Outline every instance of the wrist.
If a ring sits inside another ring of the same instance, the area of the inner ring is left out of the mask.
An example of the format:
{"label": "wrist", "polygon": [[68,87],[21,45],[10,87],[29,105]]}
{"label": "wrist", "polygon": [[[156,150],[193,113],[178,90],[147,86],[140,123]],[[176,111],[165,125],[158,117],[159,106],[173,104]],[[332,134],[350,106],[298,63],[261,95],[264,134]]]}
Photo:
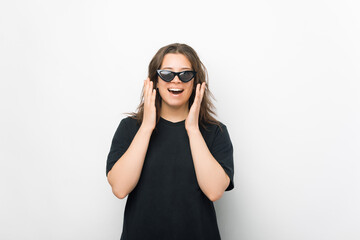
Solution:
{"label": "wrist", "polygon": [[186,130],[188,134],[199,133],[200,131],[199,127],[193,127],[191,128],[186,128]]}
{"label": "wrist", "polygon": [[150,134],[152,133],[154,128],[152,127],[147,126],[143,124],[142,124],[139,129],[139,131]]}

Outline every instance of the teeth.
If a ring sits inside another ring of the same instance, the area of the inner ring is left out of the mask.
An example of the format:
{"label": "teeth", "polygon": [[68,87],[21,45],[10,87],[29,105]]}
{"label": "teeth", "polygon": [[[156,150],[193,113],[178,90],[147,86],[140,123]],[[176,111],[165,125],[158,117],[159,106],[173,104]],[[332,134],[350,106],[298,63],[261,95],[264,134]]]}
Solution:
{"label": "teeth", "polygon": [[182,89],[169,89],[169,91],[179,91],[179,92],[184,90]]}

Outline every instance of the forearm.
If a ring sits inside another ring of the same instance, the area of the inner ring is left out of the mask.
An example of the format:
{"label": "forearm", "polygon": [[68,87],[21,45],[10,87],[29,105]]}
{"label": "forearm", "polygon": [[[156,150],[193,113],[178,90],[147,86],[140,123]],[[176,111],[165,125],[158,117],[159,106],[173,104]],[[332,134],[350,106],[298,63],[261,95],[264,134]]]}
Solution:
{"label": "forearm", "polygon": [[197,180],[200,187],[204,194],[212,201],[216,201],[221,197],[228,185],[230,180],[228,176],[220,164],[216,160],[212,155],[208,148],[204,139],[199,129],[193,130],[188,130],[189,141],[196,174]]}
{"label": "forearm", "polygon": [[152,131],[152,130],[140,127],[138,131],[134,137],[128,149],[122,156],[114,165],[111,170],[108,174],[108,180],[112,188],[113,194],[119,198],[124,198],[134,189],[137,184],[140,177],[144,161],[148,147]]}

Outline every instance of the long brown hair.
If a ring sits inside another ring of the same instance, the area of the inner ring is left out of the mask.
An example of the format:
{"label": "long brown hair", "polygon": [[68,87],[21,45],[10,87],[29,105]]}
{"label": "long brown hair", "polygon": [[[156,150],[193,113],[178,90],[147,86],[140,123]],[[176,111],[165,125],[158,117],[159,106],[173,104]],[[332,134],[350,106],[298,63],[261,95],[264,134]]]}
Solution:
{"label": "long brown hair", "polygon": [[[174,43],[163,47],[159,49],[152,59],[149,65],[148,70],[148,76],[153,83],[153,88],[156,89],[157,88],[158,78],[157,71],[161,66],[165,55],[169,53],[177,53],[182,54],[187,57],[191,64],[193,70],[197,72],[194,79],[193,90],[191,95],[189,99],[189,110],[194,100],[196,89],[197,84],[200,83],[206,82],[206,87],[203,98],[201,103],[199,115],[199,123],[206,129],[206,124],[216,124],[221,128],[219,121],[215,119],[216,114],[214,106],[210,99],[211,96],[215,100],[216,100],[213,95],[210,91],[208,87],[208,76],[207,71],[194,49],[187,45],[178,43]],[[143,119],[144,107],[144,86],[143,88],[141,97],[141,101],[138,107],[136,112],[126,113],[131,117],[137,120],[139,125],[141,125]],[[160,94],[157,89],[156,96],[155,104],[156,110],[156,123],[158,123],[160,116],[161,101],[162,101]]]}

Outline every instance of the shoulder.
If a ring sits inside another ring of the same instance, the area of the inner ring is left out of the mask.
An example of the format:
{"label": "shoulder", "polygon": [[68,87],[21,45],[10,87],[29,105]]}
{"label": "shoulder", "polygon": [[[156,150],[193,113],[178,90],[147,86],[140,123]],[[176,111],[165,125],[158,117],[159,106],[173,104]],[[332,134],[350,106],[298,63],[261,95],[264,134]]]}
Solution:
{"label": "shoulder", "polygon": [[212,146],[214,142],[218,140],[218,139],[229,138],[227,127],[223,122],[218,121],[218,124],[213,123],[209,123],[203,124],[206,126],[200,126],[200,130],[204,138],[204,139],[208,145],[208,146]]}
{"label": "shoulder", "polygon": [[200,125],[200,128],[202,132],[213,135],[215,134],[215,135],[219,133],[220,132],[227,131],[227,126],[223,123],[220,121],[219,120],[217,124],[213,123],[205,123],[204,126]]}
{"label": "shoulder", "polygon": [[129,116],[122,118],[119,124],[119,129],[124,129],[124,131],[128,133],[131,138],[135,135],[140,127],[140,125],[137,120],[136,118]]}
{"label": "shoulder", "polygon": [[139,126],[137,119],[133,117],[129,116],[126,117],[125,117],[121,120],[120,124],[122,124],[127,125],[125,126],[132,128],[130,127],[135,127]]}

